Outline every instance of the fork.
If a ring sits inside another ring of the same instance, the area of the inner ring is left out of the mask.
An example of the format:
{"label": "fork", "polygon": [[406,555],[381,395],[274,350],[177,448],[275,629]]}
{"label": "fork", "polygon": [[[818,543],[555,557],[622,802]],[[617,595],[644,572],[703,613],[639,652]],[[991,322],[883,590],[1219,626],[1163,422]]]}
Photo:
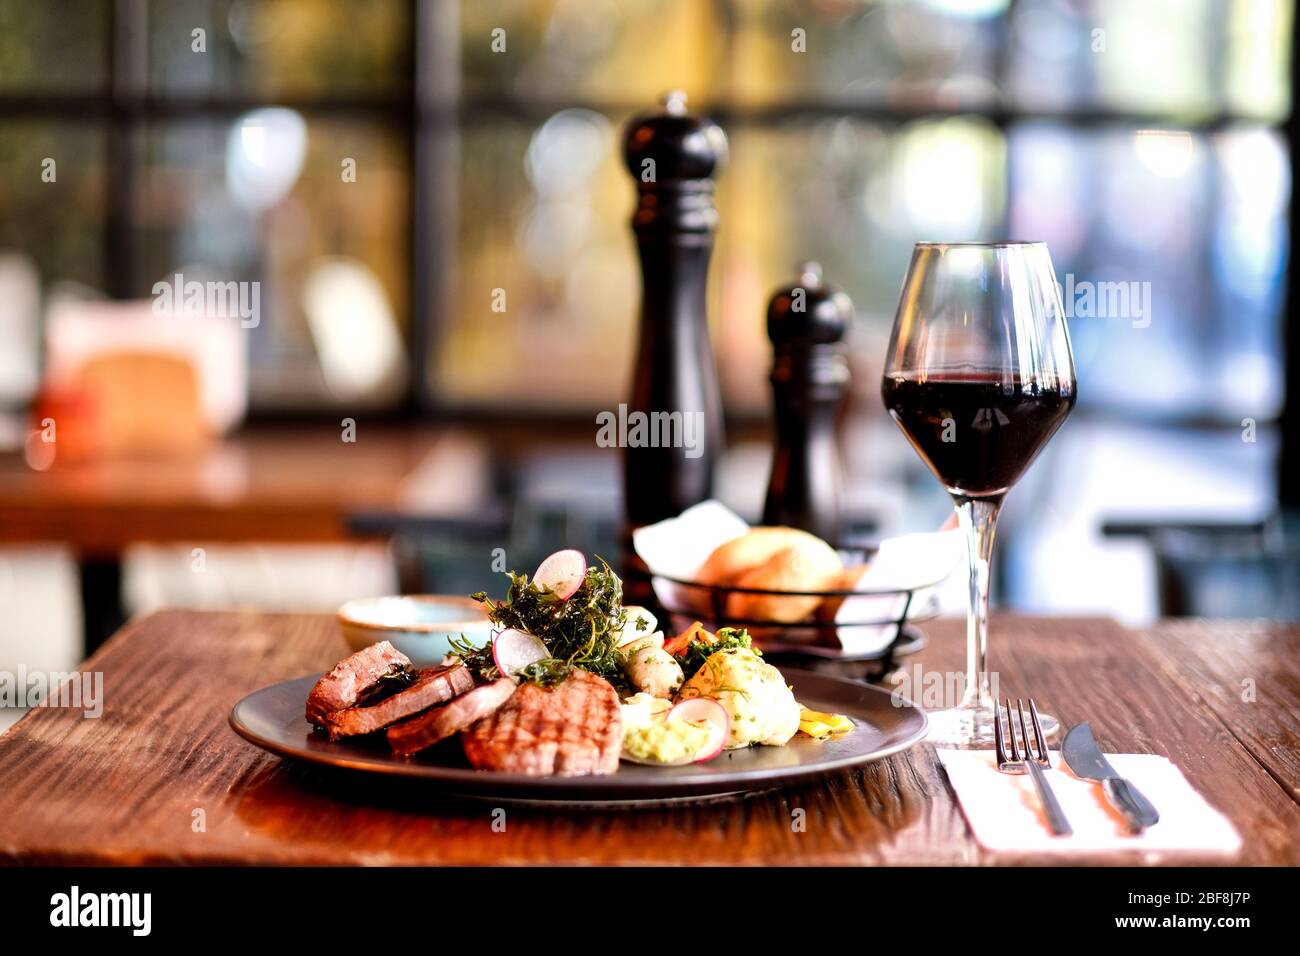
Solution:
{"label": "fork", "polygon": [[1042,769],[1051,766],[1046,740],[1033,699],[1028,699],[1035,744],[1031,746],[1023,699],[1018,698],[1016,710],[1019,718],[1021,737],[1024,743],[1023,758],[1017,744],[1014,718],[1012,714],[1011,700],[1008,696],[1006,703],[1007,744],[1004,745],[1002,710],[1001,705],[994,703],[994,718],[997,763],[999,772],[1014,774],[1029,773],[1053,834],[1057,836],[1070,835],[1073,831]]}

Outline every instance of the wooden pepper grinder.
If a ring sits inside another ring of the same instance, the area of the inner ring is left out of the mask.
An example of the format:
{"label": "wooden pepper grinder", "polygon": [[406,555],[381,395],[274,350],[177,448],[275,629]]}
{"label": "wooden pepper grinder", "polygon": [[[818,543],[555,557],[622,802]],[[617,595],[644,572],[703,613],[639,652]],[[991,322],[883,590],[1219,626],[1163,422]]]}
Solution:
{"label": "wooden pepper grinder", "polygon": [[847,391],[849,370],[842,340],[854,312],[848,295],[823,282],[821,265],[811,261],[802,266],[797,284],[776,291],[769,304],[766,327],[775,352],[771,378],[776,436],[774,459],[763,516],[764,525],[786,525],[806,530],[835,545],[842,531],[841,519],[842,471],[835,433],[836,419]]}
{"label": "wooden pepper grinder", "polygon": [[[639,347],[631,397],[627,407],[628,435],[623,443],[625,510],[623,566],[628,603],[654,604],[648,575],[631,548],[631,530],[675,515],[712,495],[715,463],[723,442],[722,407],[706,312],[707,271],[718,221],[713,178],[727,158],[727,140],[721,128],[708,119],[687,113],[685,94],[674,91],[663,96],[663,112],[634,118],[627,127],[624,143],[625,162],[638,187],[638,203],[632,220],[643,276]],[[637,421],[645,426],[638,436]]]}

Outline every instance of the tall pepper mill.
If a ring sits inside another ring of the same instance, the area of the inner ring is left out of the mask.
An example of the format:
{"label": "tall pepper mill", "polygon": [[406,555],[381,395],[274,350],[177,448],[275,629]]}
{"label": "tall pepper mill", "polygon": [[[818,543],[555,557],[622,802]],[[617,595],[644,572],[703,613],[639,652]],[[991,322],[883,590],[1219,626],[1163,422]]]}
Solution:
{"label": "tall pepper mill", "polygon": [[[628,603],[655,605],[648,572],[631,547],[632,530],[673,516],[712,495],[715,463],[723,441],[722,407],[706,312],[707,271],[719,218],[714,199],[714,175],[727,160],[727,140],[721,128],[708,119],[687,112],[685,94],[674,91],[663,96],[663,112],[634,118],[627,128],[624,143],[625,163],[637,185],[638,201],[632,222],[643,274],[639,345],[633,387],[627,410],[629,429],[624,445],[625,522],[622,559]],[[638,418],[646,426],[638,437],[635,427]]]}
{"label": "tall pepper mill", "polygon": [[786,525],[806,530],[835,545],[842,532],[842,468],[836,437],[836,421],[847,391],[849,370],[842,340],[854,312],[848,295],[823,282],[821,265],[810,261],[801,266],[799,282],[774,293],[767,312],[767,331],[775,352],[771,375],[775,428],[775,452],[763,516],[764,525]]}

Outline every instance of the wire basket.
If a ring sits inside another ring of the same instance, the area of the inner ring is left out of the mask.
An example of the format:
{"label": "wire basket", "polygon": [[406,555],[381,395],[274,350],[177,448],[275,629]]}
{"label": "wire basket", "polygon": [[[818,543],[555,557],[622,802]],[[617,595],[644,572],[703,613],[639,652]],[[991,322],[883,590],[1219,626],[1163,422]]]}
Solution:
{"label": "wire basket", "polygon": [[[669,614],[673,630],[679,632],[698,619],[709,631],[725,626],[746,627],[766,654],[845,661],[890,661],[899,656],[917,651],[924,643],[924,636],[913,625],[938,614],[937,588],[947,576],[909,589],[858,589],[786,590],[707,584],[650,572],[650,580],[660,604]],[[730,598],[736,594],[781,598],[818,598],[822,601],[869,599],[870,612],[838,622],[832,616],[789,622],[730,616],[726,610]],[[852,650],[854,631],[884,630],[869,650]],[[843,548],[837,549],[847,565],[866,562],[875,549]]]}

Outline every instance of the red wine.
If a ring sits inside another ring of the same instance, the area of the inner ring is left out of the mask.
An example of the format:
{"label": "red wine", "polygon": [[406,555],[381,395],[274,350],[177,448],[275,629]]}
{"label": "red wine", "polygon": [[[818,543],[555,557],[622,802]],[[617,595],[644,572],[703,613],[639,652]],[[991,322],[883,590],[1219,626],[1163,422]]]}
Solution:
{"label": "red wine", "polygon": [[1016,482],[1065,419],[1076,400],[1073,384],[1023,384],[1018,378],[976,372],[932,375],[922,380],[898,376],[886,376],[881,387],[886,408],[915,449],[950,492],[971,498],[1001,496]]}

